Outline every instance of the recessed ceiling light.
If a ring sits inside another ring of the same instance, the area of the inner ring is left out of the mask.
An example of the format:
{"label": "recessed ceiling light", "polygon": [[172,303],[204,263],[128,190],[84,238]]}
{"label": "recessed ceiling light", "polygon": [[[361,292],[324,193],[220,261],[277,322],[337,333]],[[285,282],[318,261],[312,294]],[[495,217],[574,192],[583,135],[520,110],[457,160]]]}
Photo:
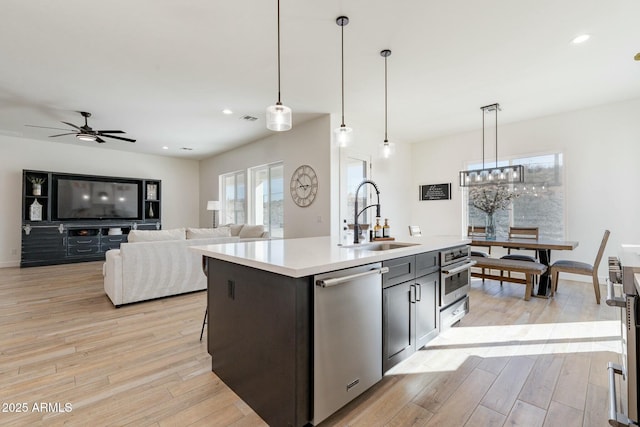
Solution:
{"label": "recessed ceiling light", "polygon": [[588,34],[583,34],[574,38],[572,41],[573,44],[580,44],[586,41],[590,38],[590,35]]}
{"label": "recessed ceiling light", "polygon": [[634,60],[639,61],[640,61],[640,52],[638,53],[634,56]]}
{"label": "recessed ceiling light", "polygon": [[226,108],[222,110],[222,113],[226,115],[230,115],[233,114],[233,111],[227,108]]}
{"label": "recessed ceiling light", "polygon": [[163,146],[162,148],[163,150],[167,150],[170,148],[167,146]]}

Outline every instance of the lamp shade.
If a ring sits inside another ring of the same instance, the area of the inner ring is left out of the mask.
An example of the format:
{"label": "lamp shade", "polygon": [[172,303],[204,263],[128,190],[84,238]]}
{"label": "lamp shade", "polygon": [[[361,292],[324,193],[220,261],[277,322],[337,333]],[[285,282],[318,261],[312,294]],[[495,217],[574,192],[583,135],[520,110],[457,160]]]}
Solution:
{"label": "lamp shade", "polygon": [[215,211],[220,210],[220,202],[218,201],[208,201],[207,204],[207,210],[210,211]]}

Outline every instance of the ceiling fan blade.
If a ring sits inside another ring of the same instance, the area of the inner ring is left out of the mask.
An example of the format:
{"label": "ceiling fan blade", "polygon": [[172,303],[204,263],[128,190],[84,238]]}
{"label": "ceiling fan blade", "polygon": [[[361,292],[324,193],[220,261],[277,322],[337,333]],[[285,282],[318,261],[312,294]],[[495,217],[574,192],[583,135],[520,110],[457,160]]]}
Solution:
{"label": "ceiling fan blade", "polygon": [[105,137],[112,138],[116,139],[131,142],[133,143],[137,140],[133,139],[126,138],[115,136],[109,135],[105,135],[101,134],[100,135]]}
{"label": "ceiling fan blade", "polygon": [[41,128],[47,129],[62,130],[69,131],[70,129],[59,128],[53,127],[49,127],[33,125],[28,125],[28,124],[24,126],[28,127]]}
{"label": "ceiling fan blade", "polygon": [[71,126],[79,130],[82,130],[82,128],[78,126],[68,122],[61,122],[67,125]]}
{"label": "ceiling fan blade", "polygon": [[106,141],[102,139],[98,136],[96,136],[96,142],[101,143],[105,143]]}
{"label": "ceiling fan blade", "polygon": [[121,130],[96,130],[95,132],[102,134],[107,133],[118,133],[122,134],[123,133],[127,133]]}
{"label": "ceiling fan blade", "polygon": [[70,132],[72,133],[65,133],[61,134],[51,135],[48,137],[56,137],[68,135],[75,135],[78,133],[74,132]]}

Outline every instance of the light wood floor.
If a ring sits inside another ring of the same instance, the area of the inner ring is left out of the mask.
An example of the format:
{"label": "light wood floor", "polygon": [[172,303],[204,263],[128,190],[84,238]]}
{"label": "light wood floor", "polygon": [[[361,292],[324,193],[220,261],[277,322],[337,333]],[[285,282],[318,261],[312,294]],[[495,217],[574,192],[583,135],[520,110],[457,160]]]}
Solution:
{"label": "light wood floor", "polygon": [[[114,308],[102,290],[101,262],[59,266],[0,269],[0,422],[2,426],[70,425],[75,426],[262,426],[267,425],[210,371],[210,358],[206,350],[206,340],[198,341],[206,297],[203,292]],[[522,300],[524,286],[474,280],[471,296],[471,312],[458,327],[450,329],[391,372],[382,381],[321,424],[325,426],[605,426],[607,410],[606,361],[618,361],[619,329],[617,309],[594,303],[593,289],[589,284],[560,281],[559,294],[553,299]],[[72,411],[64,412],[67,402]]]}

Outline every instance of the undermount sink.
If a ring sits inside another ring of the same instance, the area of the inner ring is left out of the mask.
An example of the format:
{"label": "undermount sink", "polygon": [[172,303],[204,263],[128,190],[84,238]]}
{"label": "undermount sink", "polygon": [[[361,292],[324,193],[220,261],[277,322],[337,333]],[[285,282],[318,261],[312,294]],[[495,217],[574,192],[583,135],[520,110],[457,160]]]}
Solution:
{"label": "undermount sink", "polygon": [[394,242],[373,242],[369,243],[347,245],[344,245],[340,247],[357,250],[378,251],[383,251],[404,248],[412,246],[419,245],[416,243]]}

